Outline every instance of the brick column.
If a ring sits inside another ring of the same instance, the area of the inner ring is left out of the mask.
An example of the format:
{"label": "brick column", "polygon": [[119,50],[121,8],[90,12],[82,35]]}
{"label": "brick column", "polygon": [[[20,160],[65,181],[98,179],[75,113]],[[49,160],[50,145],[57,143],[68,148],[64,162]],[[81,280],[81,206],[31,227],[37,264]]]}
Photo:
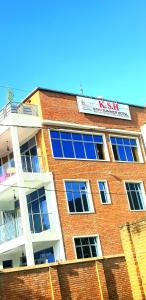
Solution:
{"label": "brick column", "polygon": [[109,300],[109,298],[108,293],[106,280],[103,266],[103,262],[99,260],[97,260],[96,262],[95,260],[96,268],[97,275],[99,287],[100,290],[101,300]]}
{"label": "brick column", "polygon": [[51,286],[52,298],[52,300],[60,300],[62,299],[60,285],[59,280],[57,267],[55,266],[51,266],[53,267],[49,267],[50,282]]}

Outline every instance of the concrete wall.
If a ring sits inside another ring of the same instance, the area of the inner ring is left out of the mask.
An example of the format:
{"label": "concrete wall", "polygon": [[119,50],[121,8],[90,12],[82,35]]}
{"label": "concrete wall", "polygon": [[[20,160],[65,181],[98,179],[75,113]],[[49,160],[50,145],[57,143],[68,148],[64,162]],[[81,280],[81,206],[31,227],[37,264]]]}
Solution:
{"label": "concrete wall", "polygon": [[134,222],[130,224],[123,225],[121,228],[121,237],[125,256],[127,264],[128,271],[132,289],[133,297],[134,300],[139,300],[146,299],[146,218],[145,218]]}

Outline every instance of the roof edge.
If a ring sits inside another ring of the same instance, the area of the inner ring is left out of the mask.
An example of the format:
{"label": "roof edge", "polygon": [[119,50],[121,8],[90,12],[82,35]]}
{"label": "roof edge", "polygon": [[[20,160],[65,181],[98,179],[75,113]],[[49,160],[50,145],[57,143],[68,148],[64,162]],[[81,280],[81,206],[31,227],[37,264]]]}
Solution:
{"label": "roof edge", "polygon": [[[72,96],[78,96],[88,98],[97,99],[97,97],[93,96],[85,95],[74,93],[69,92],[65,91],[56,90],[44,88],[42,87],[36,87],[32,92],[27,95],[22,101],[23,102],[25,101],[38,91],[42,91],[43,93],[43,91],[53,93],[64,94]],[[140,105],[132,104],[120,101],[115,101],[115,100],[100,98],[103,100],[113,102],[120,103],[126,105],[140,108],[145,109],[145,107]]]}

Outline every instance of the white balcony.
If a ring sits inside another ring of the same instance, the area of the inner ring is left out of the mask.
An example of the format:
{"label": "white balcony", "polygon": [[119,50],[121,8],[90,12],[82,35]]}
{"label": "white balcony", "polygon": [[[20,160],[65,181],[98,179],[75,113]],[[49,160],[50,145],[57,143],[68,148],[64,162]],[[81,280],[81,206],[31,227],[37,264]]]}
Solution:
{"label": "white balcony", "polygon": [[[40,156],[37,156],[21,155],[21,159],[23,172],[32,173],[45,173],[45,164],[44,157]],[[15,164],[13,159],[9,160],[0,166],[0,183],[4,182],[5,181],[16,173]]]}
{"label": "white balcony", "polygon": [[23,235],[23,233],[21,219],[22,218],[18,217],[16,218],[11,218],[11,220],[10,220],[5,223],[1,225],[0,226],[0,245],[4,243],[17,238],[18,237]]}
{"label": "white balcony", "polygon": [[10,126],[17,126],[18,128],[19,143],[22,144],[24,143],[22,142],[30,138],[36,134],[42,126],[41,123],[41,119],[38,115],[38,107],[35,105],[27,104],[29,105],[23,104],[18,104],[12,103],[14,104],[7,104],[0,112],[0,131],[1,147],[0,151],[1,155],[5,154],[6,152],[6,141],[8,141],[10,150],[12,147],[11,134],[10,130]]}
{"label": "white balcony", "polygon": [[[59,233],[57,233],[55,226],[55,222],[53,217],[52,214],[48,213],[49,214],[43,213],[36,213],[32,214],[29,214],[30,226],[31,235],[32,243],[35,245],[45,242],[50,241],[56,241],[60,239],[60,237]],[[13,249],[16,249],[23,245],[24,245],[24,241],[22,225],[21,217],[14,217],[9,220],[8,220],[3,224],[0,225],[0,254],[4,253]]]}
{"label": "white balcony", "polygon": [[14,114],[29,115],[34,116],[38,116],[38,110],[36,105],[29,104],[13,103],[8,103],[0,112],[0,123],[4,121],[3,120],[11,114],[13,113]]}

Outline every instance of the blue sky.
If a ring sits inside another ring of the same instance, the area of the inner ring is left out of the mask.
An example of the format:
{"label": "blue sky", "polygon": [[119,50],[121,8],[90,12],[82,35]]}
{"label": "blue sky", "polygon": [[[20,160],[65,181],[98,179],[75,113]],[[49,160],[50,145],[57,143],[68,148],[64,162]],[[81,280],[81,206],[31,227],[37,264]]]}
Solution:
{"label": "blue sky", "polygon": [[37,86],[77,93],[80,93],[80,83],[83,86],[84,94],[96,96],[101,95],[105,98],[142,105],[146,105],[146,0],[85,0],[24,0],[26,1],[15,0],[11,1],[6,0],[0,2],[0,107],[6,103],[7,86],[13,87],[14,97],[15,101],[21,100],[26,94]]}

